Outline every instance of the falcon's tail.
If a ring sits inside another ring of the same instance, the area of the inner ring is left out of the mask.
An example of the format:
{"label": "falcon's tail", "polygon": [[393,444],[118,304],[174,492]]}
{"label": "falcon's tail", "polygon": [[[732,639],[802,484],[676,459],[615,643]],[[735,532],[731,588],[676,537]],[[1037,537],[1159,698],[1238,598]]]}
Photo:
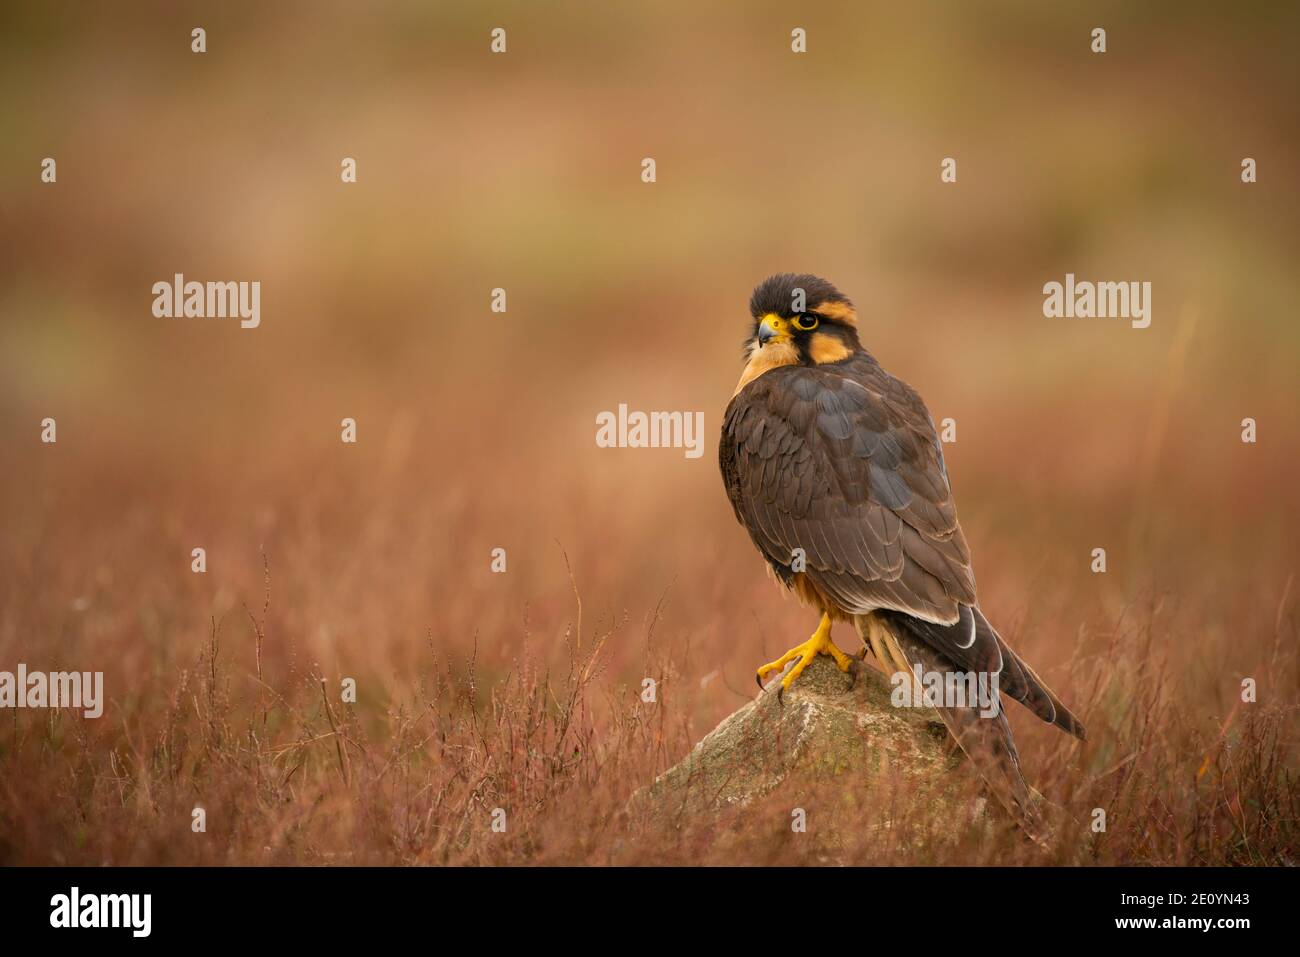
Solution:
{"label": "falcon's tail", "polygon": [[1082,740],[1086,738],[1085,726],[1057,697],[1034,670],[1008,646],[976,606],[961,606],[959,622],[949,626],[939,625],[897,612],[885,612],[882,616],[897,634],[908,634],[937,652],[960,670],[998,673],[998,691],[1022,704],[1042,720]]}
{"label": "falcon's tail", "polygon": [[1003,654],[1004,665],[1000,680],[1000,690],[1027,707],[1042,720],[1058,727],[1081,740],[1086,740],[1086,730],[1083,724],[1058,698],[1032,668],[1009,647],[978,609],[973,609],[978,630],[986,630],[997,642]]}
{"label": "falcon's tail", "polygon": [[[1036,796],[1025,782],[1020,770],[1019,758],[1005,714],[999,707],[995,716],[985,716],[979,706],[949,707],[941,704],[935,707],[956,743],[973,763],[992,792],[1032,838],[1041,839],[1041,820],[1036,808]],[[917,667],[924,675],[952,673],[960,669],[905,627],[899,627],[897,620],[874,615],[856,616],[855,623],[859,632],[887,672],[915,673]]]}

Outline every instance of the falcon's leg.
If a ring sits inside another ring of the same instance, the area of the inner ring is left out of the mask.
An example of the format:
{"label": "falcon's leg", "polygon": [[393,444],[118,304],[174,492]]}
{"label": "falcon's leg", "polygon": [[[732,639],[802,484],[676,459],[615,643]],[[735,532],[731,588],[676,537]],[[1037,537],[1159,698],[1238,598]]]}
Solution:
{"label": "falcon's leg", "polygon": [[807,641],[791,649],[778,659],[762,666],[757,671],[758,682],[761,688],[763,680],[770,673],[781,671],[792,659],[799,658],[798,662],[781,681],[781,691],[787,690],[791,684],[810,663],[817,654],[826,654],[832,656],[841,671],[848,672],[852,666],[850,658],[834,645],[830,637],[832,623],[829,615],[824,613],[817,629]]}
{"label": "falcon's leg", "polygon": [[887,676],[896,673],[911,674],[911,670],[904,661],[893,653],[894,646],[887,640],[884,631],[885,627],[877,616],[871,615],[859,621],[866,622],[861,630],[863,639],[869,646],[881,669]]}

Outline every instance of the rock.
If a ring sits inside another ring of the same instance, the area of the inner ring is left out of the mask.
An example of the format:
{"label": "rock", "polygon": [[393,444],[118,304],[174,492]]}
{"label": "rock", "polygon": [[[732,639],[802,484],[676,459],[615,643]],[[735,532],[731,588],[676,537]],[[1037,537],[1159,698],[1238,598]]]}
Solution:
{"label": "rock", "polygon": [[893,707],[888,680],[875,668],[863,664],[856,679],[839,671],[829,657],[819,656],[778,702],[775,678],[764,692],[722,721],[683,760],[633,796],[628,808],[653,818],[690,823],[736,808],[743,808],[777,791],[788,794],[792,806],[811,793],[832,793],[838,817],[847,809],[865,827],[890,826],[890,811],[898,807],[901,793],[914,808],[919,801],[928,820],[971,819],[971,814],[952,815],[952,768],[959,759],[952,751],[945,726],[934,710]]}

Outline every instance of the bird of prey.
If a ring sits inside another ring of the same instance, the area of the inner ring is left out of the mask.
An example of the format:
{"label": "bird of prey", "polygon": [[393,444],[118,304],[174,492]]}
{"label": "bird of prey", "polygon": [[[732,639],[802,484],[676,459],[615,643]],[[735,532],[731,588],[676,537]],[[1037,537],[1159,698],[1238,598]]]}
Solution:
{"label": "bird of prey", "polygon": [[[813,636],[757,671],[758,682],[794,663],[781,680],[780,696],[819,653],[831,656],[843,672],[858,666],[830,640],[833,621],[851,621],[885,673],[984,675],[992,689],[1020,702],[1038,717],[1081,739],[1085,728],[987,621],[978,606],[970,552],[958,520],[942,451],[931,417],[918,393],[888,372],[859,343],[855,307],[830,282],[809,274],[774,275],[757,286],[749,302],[753,328],[745,347],[746,365],[725,414],[719,452],[723,481],[737,517],[779,581],[821,616]],[[951,732],[995,793],[1025,825],[1037,815],[1002,708],[958,707],[945,700],[937,709]]]}

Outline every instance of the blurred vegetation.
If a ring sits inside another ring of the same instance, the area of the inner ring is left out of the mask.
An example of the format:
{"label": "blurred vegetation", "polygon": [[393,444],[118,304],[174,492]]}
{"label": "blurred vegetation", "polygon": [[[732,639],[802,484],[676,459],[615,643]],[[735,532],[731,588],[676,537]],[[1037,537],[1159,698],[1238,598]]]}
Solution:
{"label": "blurred vegetation", "polygon": [[[369,752],[398,748],[434,674],[460,689],[476,661],[478,694],[452,693],[438,728],[469,749],[494,688],[532,656],[540,673],[502,692],[526,712],[549,667],[567,673],[574,598],[558,540],[582,584],[588,628],[616,629],[594,683],[615,701],[648,672],[647,622],[661,629],[676,684],[653,734],[611,704],[590,715],[593,755],[634,755],[590,797],[593,822],[750,693],[753,668],[811,630],[807,614],[774,592],[728,506],[711,456],[594,448],[594,414],[614,407],[703,409],[711,443],[737,377],[748,290],[772,271],[823,273],[858,302],[866,346],[960,428],[947,454],[987,613],[1067,701],[1091,701],[1098,735],[1082,755],[1015,715],[1028,775],[1049,774],[1061,797],[1129,802],[1128,831],[1094,859],[1197,862],[1295,859],[1276,809],[1294,790],[1267,759],[1296,767],[1295,573],[1298,555],[1298,236],[1296,4],[1148,4],[705,4],[163,3],[17,3],[0,6],[0,512],[0,663],[103,668],[114,704],[98,725],[57,718],[76,733],[50,744],[31,714],[0,729],[0,779],[26,781],[0,793],[0,860],[187,860],[172,819],[204,788],[302,808],[324,797],[356,810],[357,778],[339,782],[332,738],[304,789],[260,791],[245,776],[322,733],[316,677],[358,676]],[[189,278],[262,281],[262,325],[153,318],[150,285],[180,271]],[[1041,285],[1064,277],[1152,281],[1153,325],[1043,319]],[[138,751],[195,717],[176,696],[207,656],[216,621],[230,694],[203,710],[244,729],[273,720],[238,748],[195,728],[171,772]],[[1259,677],[1268,709],[1248,725],[1261,768],[1194,774],[1241,733],[1229,718],[1242,676]],[[490,860],[436,829],[396,852],[375,829],[364,860]],[[261,682],[254,679],[249,616],[262,602],[265,556],[276,579]],[[513,860],[603,859],[580,842],[557,851],[565,822],[537,806],[551,854],[515,849]],[[273,859],[333,859],[357,834],[314,831],[308,851],[277,838]],[[250,826],[224,856],[209,846],[192,859],[255,861],[262,829]],[[458,766],[505,781],[483,742]],[[461,780],[448,798],[462,816],[488,799]],[[972,862],[998,850],[970,845],[922,859]],[[447,768],[425,752],[400,751],[442,785]],[[1271,810],[1250,824],[1230,811],[1251,799]],[[342,416],[361,423],[357,447],[337,441]],[[509,574],[488,573],[489,549],[508,548]],[[58,418],[58,445],[37,442],[42,417]],[[493,26],[508,28],[508,55],[487,52]],[[1108,575],[1087,571],[1091,548],[1109,550]],[[1140,688],[1129,682],[1142,658],[1161,676]],[[808,29],[809,54],[789,53],[791,27]],[[1259,445],[1238,441],[1243,416],[1259,420]],[[208,547],[209,573],[189,573],[194,545]],[[259,710],[269,686],[282,695],[278,720]],[[385,796],[427,814],[426,792]],[[359,183],[339,183],[342,157],[358,159]],[[942,157],[958,158],[958,183],[939,183]],[[577,776],[537,792],[562,804]],[[1242,157],[1258,159],[1259,183],[1240,183]],[[58,184],[39,183],[43,157],[58,159]],[[495,286],[509,290],[508,314],[487,309]],[[1092,27],[1108,29],[1108,53],[1089,52]],[[189,31],[205,26],[209,52],[190,53]],[[639,181],[642,157],[657,159],[658,183]],[[555,726],[531,726],[550,749]],[[909,860],[905,842],[880,859]]]}

